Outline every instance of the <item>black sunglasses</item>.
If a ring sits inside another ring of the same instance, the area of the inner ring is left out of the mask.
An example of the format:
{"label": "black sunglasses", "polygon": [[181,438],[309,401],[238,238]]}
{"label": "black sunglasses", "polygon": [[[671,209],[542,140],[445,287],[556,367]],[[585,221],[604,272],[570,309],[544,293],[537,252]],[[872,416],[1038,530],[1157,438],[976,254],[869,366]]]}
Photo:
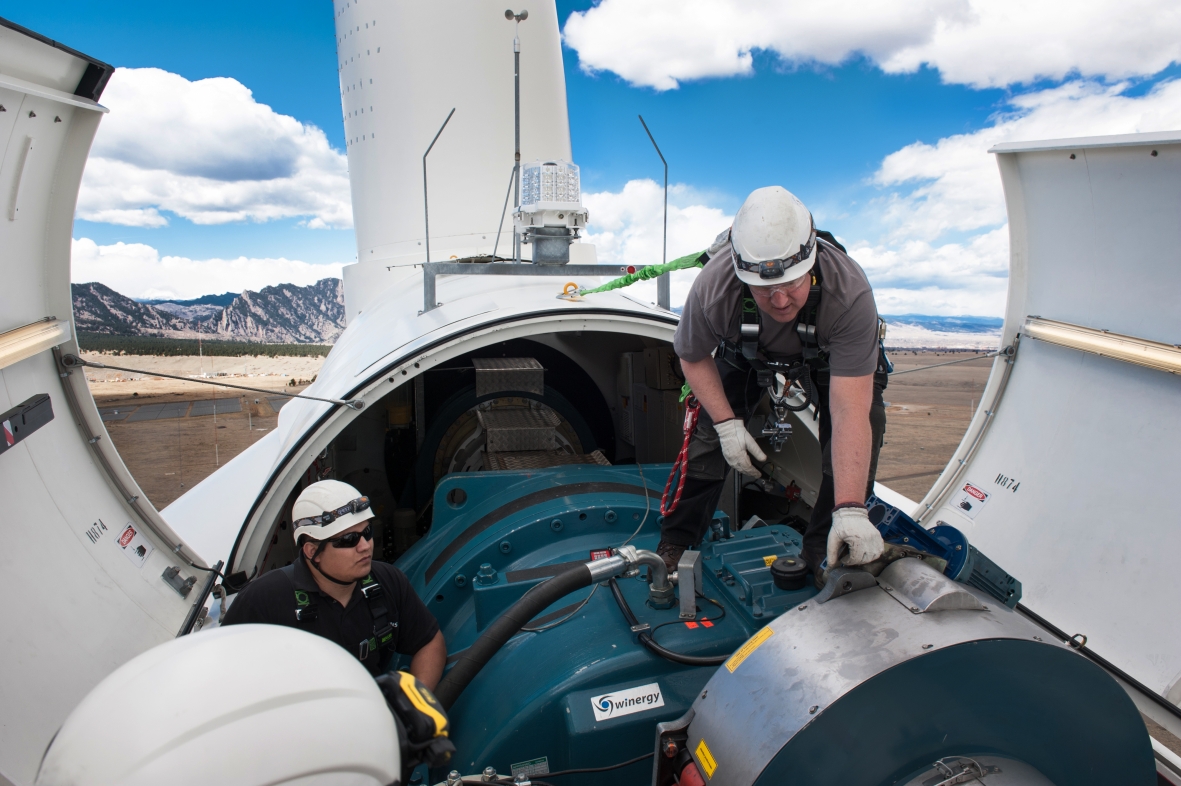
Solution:
{"label": "black sunglasses", "polygon": [[328,511],[313,517],[302,518],[294,522],[293,527],[296,529],[307,526],[326,526],[341,517],[350,513],[358,513],[370,508],[370,501],[368,497],[362,496],[337,509]]}
{"label": "black sunglasses", "polygon": [[363,530],[350,532],[340,536],[324,540],[323,543],[330,544],[337,549],[355,548],[362,538],[368,541],[373,540],[373,529],[371,524],[366,526]]}

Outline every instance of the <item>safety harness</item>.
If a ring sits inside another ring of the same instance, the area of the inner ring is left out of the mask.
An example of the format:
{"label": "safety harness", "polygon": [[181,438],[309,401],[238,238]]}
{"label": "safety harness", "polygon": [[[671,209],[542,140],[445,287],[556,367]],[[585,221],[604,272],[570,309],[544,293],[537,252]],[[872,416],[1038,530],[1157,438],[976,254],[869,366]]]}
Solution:
{"label": "safety harness", "polygon": [[[379,582],[370,574],[360,581],[360,588],[373,622],[373,635],[361,641],[358,646],[358,659],[364,662],[372,651],[380,649],[382,657],[393,653],[396,624],[390,621],[390,612],[385,599],[385,593]],[[318,620],[318,607],[315,594],[294,587],[295,617],[300,623],[309,624]],[[294,586],[294,563],[282,569]]]}
{"label": "safety harness", "polygon": [[[820,409],[814,386],[827,386],[829,375],[829,353],[820,347],[817,325],[822,293],[822,273],[818,260],[810,272],[812,279],[808,297],[797,318],[796,331],[802,346],[802,352],[783,361],[769,361],[761,357],[761,315],[748,285],[742,283],[739,339],[735,341],[721,340],[715,357],[741,370],[755,370],[758,387],[774,389],[777,374],[783,374],[787,382],[774,408],[799,412],[816,403],[814,418],[818,417]],[[661,501],[661,514],[667,516],[675,510],[680,501],[687,473],[689,445],[698,420],[700,406],[686,385],[681,396],[686,406],[683,444],[671,471]],[[879,318],[879,357],[874,383],[884,389],[893,366],[884,349],[885,323]],[[776,450],[791,433],[785,417],[778,416],[764,428],[763,436],[771,438]],[[786,390],[793,383],[798,383],[804,391],[804,402],[792,405],[786,398]],[[816,230],[817,238],[846,253],[846,249],[829,231]],[[670,505],[669,493],[679,474],[676,490]]]}

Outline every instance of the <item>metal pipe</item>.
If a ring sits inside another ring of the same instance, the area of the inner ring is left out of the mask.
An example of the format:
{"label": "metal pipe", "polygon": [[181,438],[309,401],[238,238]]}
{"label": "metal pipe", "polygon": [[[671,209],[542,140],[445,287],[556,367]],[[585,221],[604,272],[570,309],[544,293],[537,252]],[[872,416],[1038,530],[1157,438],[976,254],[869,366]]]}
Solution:
{"label": "metal pipe", "polygon": [[429,242],[429,206],[427,190],[427,157],[456,110],[454,106],[427,149],[423,156],[424,211],[425,227],[426,262],[430,263]]}
{"label": "metal pipe", "polygon": [[[519,177],[521,156],[520,151],[520,51],[519,24],[528,18],[528,10],[523,10],[519,13],[514,13],[511,9],[505,11],[505,18],[515,22],[515,32],[513,44],[514,58],[515,136],[514,173],[519,176],[514,178],[514,208],[520,208],[520,184]],[[521,260],[521,248],[520,235],[514,223],[514,251],[513,255],[514,263],[519,264]]]}
{"label": "metal pipe", "polygon": [[661,557],[649,550],[635,550],[635,565],[648,565],[651,588],[658,591],[671,589],[667,567]]}
{"label": "metal pipe", "polygon": [[[638,115],[639,119],[650,139],[664,166],[664,220],[663,235],[662,264],[667,263],[667,227],[668,167],[667,162],[642,116]],[[666,309],[671,308],[671,288],[668,273],[657,278],[657,304]]]}

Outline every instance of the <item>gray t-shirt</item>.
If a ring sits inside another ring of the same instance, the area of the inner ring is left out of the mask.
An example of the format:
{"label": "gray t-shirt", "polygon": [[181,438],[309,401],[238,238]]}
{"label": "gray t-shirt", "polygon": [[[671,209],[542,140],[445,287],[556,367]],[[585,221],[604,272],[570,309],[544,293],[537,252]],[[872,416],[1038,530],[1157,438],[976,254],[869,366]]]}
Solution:
{"label": "gray t-shirt", "polygon": [[[873,293],[862,267],[837,248],[818,238],[818,263],[821,272],[822,292],[817,319],[818,342],[822,350],[828,351],[831,375],[851,377],[873,374],[878,364],[878,318]],[[727,229],[718,239],[711,251],[711,258],[692,285],[674,339],[674,348],[679,358],[693,362],[709,357],[722,339],[736,342],[740,336],[742,287],[734,271]],[[761,316],[760,346],[770,359],[782,359],[803,353],[803,346],[796,332],[796,320],[781,324],[762,311]]]}

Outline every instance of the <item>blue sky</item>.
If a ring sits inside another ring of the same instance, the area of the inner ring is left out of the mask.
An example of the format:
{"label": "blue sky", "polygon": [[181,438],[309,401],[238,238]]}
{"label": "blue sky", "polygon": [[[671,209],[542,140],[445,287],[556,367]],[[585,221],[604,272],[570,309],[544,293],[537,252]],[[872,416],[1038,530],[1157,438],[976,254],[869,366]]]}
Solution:
{"label": "blue sky", "polygon": [[[726,223],[750,189],[776,182],[796,192],[825,226],[848,242],[876,285],[882,311],[999,314],[1003,306],[1007,240],[998,178],[986,147],[1002,139],[1181,128],[1181,91],[1176,90],[1181,24],[1173,2],[1135,0],[1137,15],[1116,5],[1084,9],[1045,47],[1044,29],[1065,5],[1007,0],[897,0],[869,8],[850,0],[835,0],[817,17],[810,6],[777,0],[560,0],[557,7],[566,37],[565,64],[574,155],[600,223],[600,258],[649,256],[656,241],[648,225],[662,169],[635,115],[642,112],[669,160],[675,212],[690,246]],[[244,281],[247,286],[313,278],[355,258],[339,156],[344,150],[331,4],[325,0],[177,3],[63,1],[38,5],[0,0],[0,15],[124,69],[160,69],[135,75],[136,96],[185,95],[197,80],[228,76],[253,93],[252,99],[227,82],[209,83],[272,129],[265,145],[290,145],[316,164],[291,176],[291,189],[320,192],[320,200],[268,196],[248,183],[227,185],[231,210],[172,193],[142,173],[151,166],[124,155],[135,135],[112,116],[104,121],[91,163],[108,180],[134,176],[149,196],[142,203],[84,184],[75,233],[75,270],[106,271],[116,289],[154,281],[126,294],[191,296]],[[190,109],[156,117],[162,125],[204,121],[196,107],[220,106],[221,93],[193,90]],[[158,164],[192,178],[192,160]],[[103,99],[132,101],[129,80]],[[1146,32],[1133,18],[1158,20]],[[138,272],[159,267],[156,279]]]}

